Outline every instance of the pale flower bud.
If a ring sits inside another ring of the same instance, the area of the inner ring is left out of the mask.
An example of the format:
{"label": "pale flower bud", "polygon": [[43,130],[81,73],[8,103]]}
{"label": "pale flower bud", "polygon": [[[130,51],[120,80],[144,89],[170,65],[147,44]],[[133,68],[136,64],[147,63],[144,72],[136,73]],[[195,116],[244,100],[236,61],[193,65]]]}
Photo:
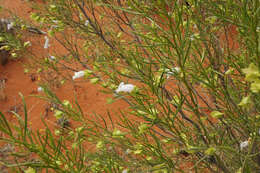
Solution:
{"label": "pale flower bud", "polygon": [[88,26],[89,22],[89,20],[86,20],[84,24],[86,26]]}
{"label": "pale flower bud", "polygon": [[116,93],[123,92],[130,92],[128,93],[132,92],[135,87],[134,85],[130,84],[124,84],[124,82],[121,82],[118,87],[115,91]]}
{"label": "pale flower bud", "polygon": [[9,30],[13,28],[14,24],[14,22],[10,22],[12,23],[8,23],[7,26],[7,30]]}
{"label": "pale flower bud", "polygon": [[72,76],[73,80],[74,80],[78,78],[80,78],[84,76],[85,75],[85,71],[77,71],[79,72],[75,72],[73,78]]}
{"label": "pale flower bud", "polygon": [[49,43],[49,39],[46,35],[44,38],[45,38],[44,49],[46,49],[50,47]]}
{"label": "pale flower bud", "polygon": [[121,172],[124,173],[128,173],[128,171],[129,170],[125,169]]}
{"label": "pale flower bud", "polygon": [[24,47],[31,46],[32,45],[30,41],[26,41],[25,43],[24,41]]}
{"label": "pale flower bud", "polygon": [[180,68],[178,67],[173,67],[175,68],[168,69],[166,70],[166,74],[167,78],[168,78],[176,73],[179,73],[180,72]]}
{"label": "pale flower bud", "polygon": [[249,145],[249,141],[243,141],[245,142],[241,142],[240,145],[240,149],[243,150],[245,148]]}
{"label": "pale flower bud", "polygon": [[55,61],[56,59],[56,57],[51,55],[49,57],[50,60]]}
{"label": "pale flower bud", "polygon": [[38,92],[42,92],[43,90],[43,88],[42,87],[38,87],[37,90]]}

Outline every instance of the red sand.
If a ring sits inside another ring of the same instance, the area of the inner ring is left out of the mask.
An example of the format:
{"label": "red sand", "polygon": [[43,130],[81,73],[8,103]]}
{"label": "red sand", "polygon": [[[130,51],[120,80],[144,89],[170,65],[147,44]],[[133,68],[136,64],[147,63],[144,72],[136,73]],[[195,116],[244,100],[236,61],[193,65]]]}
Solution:
{"label": "red sand", "polygon": [[[21,99],[18,93],[20,92],[24,95],[28,108],[29,113],[28,117],[33,129],[40,129],[44,127],[41,121],[41,115],[44,115],[47,105],[44,101],[34,97],[28,97],[32,94],[43,95],[37,92],[38,85],[36,84],[41,81],[32,81],[30,75],[24,73],[24,68],[23,64],[26,64],[28,61],[25,54],[19,61],[9,61],[9,63],[4,66],[0,66],[0,79],[5,78],[7,79],[5,91],[7,97],[7,101],[0,101],[0,111],[4,113],[7,117],[10,116],[9,120],[11,120],[12,114],[7,112],[16,107],[20,114],[22,114],[23,106],[22,108]],[[75,94],[77,95],[78,101],[86,116],[95,112],[96,113],[104,115],[107,113],[107,110],[114,110],[118,108],[122,108],[127,105],[121,102],[117,102],[111,105],[106,103],[107,98],[112,96],[100,92],[101,87],[92,84],[87,81],[78,83],[73,84],[69,82],[54,91],[61,100],[65,99],[71,101],[75,98]],[[34,11],[30,7],[29,3],[22,0],[6,0],[0,1],[0,5],[1,5],[10,10],[18,16],[24,19],[30,19],[30,12]],[[43,51],[44,37],[45,36],[33,35],[28,34],[29,37],[26,39],[31,41],[32,45],[30,51],[35,54],[39,55],[39,59],[40,58],[48,53]],[[50,52],[54,51],[58,53],[63,50],[61,46],[55,42],[51,42]],[[55,124],[55,118],[50,114],[45,118],[51,123]]]}

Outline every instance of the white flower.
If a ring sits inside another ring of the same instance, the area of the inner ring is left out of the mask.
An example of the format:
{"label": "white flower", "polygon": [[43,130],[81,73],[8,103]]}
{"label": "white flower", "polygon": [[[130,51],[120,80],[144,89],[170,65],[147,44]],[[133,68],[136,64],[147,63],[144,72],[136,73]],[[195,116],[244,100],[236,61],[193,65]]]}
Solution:
{"label": "white flower", "polygon": [[54,28],[58,28],[58,25],[51,25],[50,30],[52,30]]}
{"label": "white flower", "polygon": [[57,20],[52,20],[53,23],[58,24],[59,21]]}
{"label": "white flower", "polygon": [[128,173],[128,171],[129,170],[125,169],[121,172],[124,173]]}
{"label": "white flower", "polygon": [[51,61],[55,61],[56,59],[56,57],[51,55],[50,54],[49,58]]}
{"label": "white flower", "polygon": [[84,25],[87,26],[88,26],[89,22],[89,20],[86,20]]}
{"label": "white flower", "polygon": [[55,25],[51,25],[51,28],[49,29],[58,28],[59,21],[57,20],[52,20],[53,23],[55,23]]}
{"label": "white flower", "polygon": [[7,30],[9,30],[13,28],[14,24],[14,22],[11,22],[7,24]]}
{"label": "white flower", "polygon": [[240,149],[242,150],[249,145],[249,142],[247,141],[243,141],[245,142],[241,142],[240,145]]}
{"label": "white flower", "polygon": [[178,67],[173,67],[175,68],[167,69],[166,70],[166,74],[167,78],[168,78],[176,73],[179,73],[180,72],[180,68]]}
{"label": "white flower", "polygon": [[42,92],[43,90],[43,88],[42,87],[38,87],[37,90],[38,92]]}
{"label": "white flower", "polygon": [[260,136],[260,127],[258,132],[259,134]]}
{"label": "white flower", "polygon": [[50,47],[49,42],[49,38],[46,36],[44,37],[45,39],[44,49],[46,49]]}
{"label": "white flower", "polygon": [[24,41],[24,46],[27,47],[28,46],[32,46],[31,42],[30,41],[26,41],[25,43]]}
{"label": "white flower", "polygon": [[79,72],[75,72],[73,78],[72,76],[73,80],[74,80],[78,78],[80,78],[84,76],[85,75],[85,71],[77,71]]}
{"label": "white flower", "polygon": [[47,34],[47,32],[43,31],[40,30],[40,33],[45,34]]}
{"label": "white flower", "polygon": [[129,150],[128,148],[125,152],[126,154],[130,154],[131,152],[130,148]]}
{"label": "white flower", "polygon": [[180,72],[180,68],[179,67],[175,67],[171,69],[173,70],[172,71],[177,73]]}
{"label": "white flower", "polygon": [[115,91],[116,93],[123,92],[129,92],[129,93],[133,90],[135,86],[131,84],[124,84],[124,82],[121,82],[118,87]]}

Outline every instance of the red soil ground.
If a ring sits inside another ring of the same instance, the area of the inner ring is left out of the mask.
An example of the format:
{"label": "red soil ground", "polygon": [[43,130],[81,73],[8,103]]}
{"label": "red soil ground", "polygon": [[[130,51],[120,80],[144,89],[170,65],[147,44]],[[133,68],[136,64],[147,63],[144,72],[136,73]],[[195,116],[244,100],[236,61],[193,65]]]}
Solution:
{"label": "red soil ground", "polygon": [[[27,108],[29,113],[28,116],[30,124],[33,129],[41,129],[45,127],[41,121],[41,115],[45,115],[45,110],[47,103],[39,99],[34,97],[30,97],[31,94],[42,95],[42,93],[37,92],[38,85],[37,84],[41,81],[32,81],[30,75],[24,73],[24,65],[29,62],[25,54],[19,60],[15,61],[9,61],[9,63],[4,66],[0,66],[0,78],[4,78],[7,79],[5,90],[5,93],[7,97],[7,101],[0,101],[0,111],[6,115],[10,121],[12,118],[12,114],[8,112],[15,109],[22,114],[23,106],[22,108],[21,99],[18,93],[20,92],[24,95],[28,108]],[[114,110],[119,108],[123,108],[127,105],[121,102],[117,102],[113,104],[106,104],[107,98],[112,97],[111,95],[104,94],[100,92],[101,88],[86,81],[77,84],[77,80],[74,84],[69,82],[64,85],[56,90],[55,92],[61,100],[65,99],[71,101],[75,98],[75,93],[79,103],[84,112],[85,115],[92,114],[93,112],[105,115],[107,112],[107,110]],[[31,13],[34,10],[30,7],[30,3],[23,0],[0,0],[0,5],[7,9],[11,10],[15,14],[22,19],[29,20]],[[30,51],[34,54],[39,55],[38,59],[49,53],[43,50],[44,40],[44,36],[35,35],[31,34],[30,36],[28,33],[28,38],[25,40],[30,40],[32,44]],[[51,44],[50,52],[54,51],[58,53],[64,50],[58,43],[53,41]],[[55,124],[55,117],[50,114],[45,118],[49,122]],[[1,16],[3,18],[8,16],[6,13]]]}

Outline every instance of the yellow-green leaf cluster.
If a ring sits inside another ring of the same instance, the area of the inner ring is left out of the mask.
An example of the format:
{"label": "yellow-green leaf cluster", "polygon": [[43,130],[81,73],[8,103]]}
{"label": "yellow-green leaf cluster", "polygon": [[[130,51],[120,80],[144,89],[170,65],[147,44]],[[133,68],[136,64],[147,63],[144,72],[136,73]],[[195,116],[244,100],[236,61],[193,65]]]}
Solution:
{"label": "yellow-green leaf cluster", "polygon": [[260,73],[258,68],[255,64],[251,63],[248,68],[246,68],[242,70],[246,75],[246,76],[245,80],[249,82],[252,82],[250,88],[251,91],[255,93],[258,93],[260,90],[260,81],[259,76],[260,78]]}

